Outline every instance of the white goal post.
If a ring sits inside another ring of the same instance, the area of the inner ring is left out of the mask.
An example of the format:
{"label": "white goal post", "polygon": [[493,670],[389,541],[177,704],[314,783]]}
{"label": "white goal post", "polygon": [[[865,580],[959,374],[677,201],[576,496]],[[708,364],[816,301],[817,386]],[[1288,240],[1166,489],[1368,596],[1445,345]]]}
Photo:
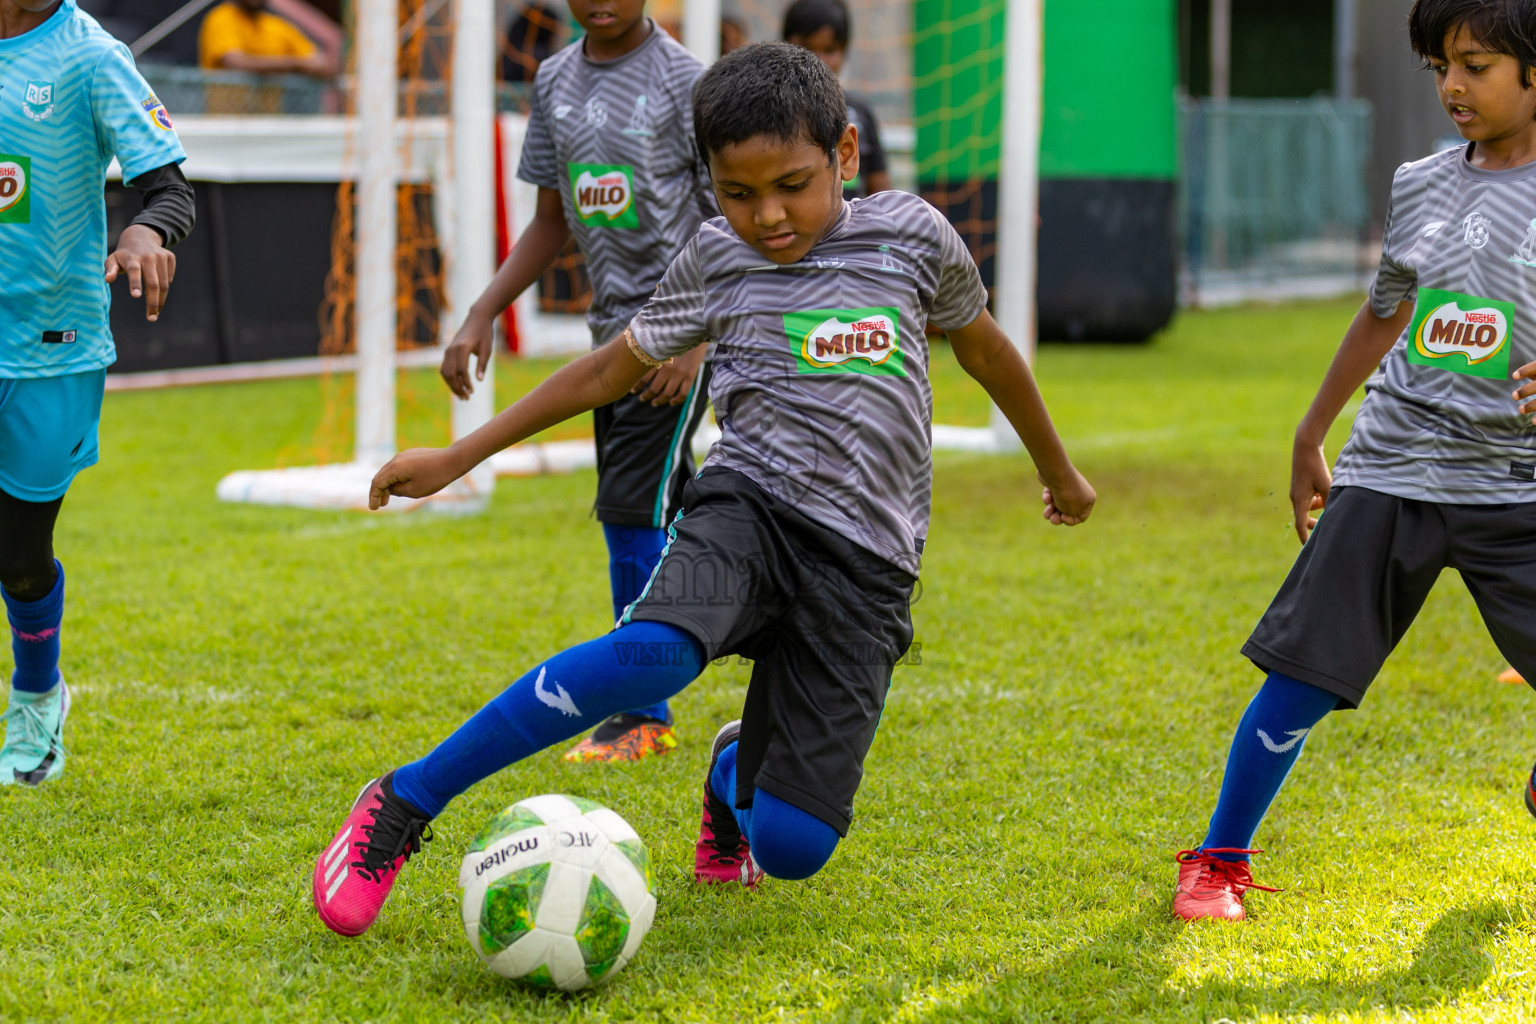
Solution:
{"label": "white goal post", "polygon": [[[396,202],[402,167],[417,155],[403,152],[397,131],[399,0],[358,0],[356,7],[356,149],[357,161],[355,348],[355,447],[351,463],[232,473],[217,486],[221,500],[321,508],[365,508],[371,476],[395,453],[396,295]],[[494,151],[494,0],[454,0],[454,34],[448,159],[435,178],[439,214],[446,213],[447,308],[443,320],[446,335],[494,274]],[[429,500],[393,500],[388,507],[405,510],[426,504],[446,510],[477,511],[485,506],[495,485],[495,471],[486,463]],[[489,372],[468,401],[453,399],[453,437],[462,437],[487,421],[495,411],[494,374]]]}
{"label": "white goal post", "polygon": [[[994,286],[994,305],[998,324],[1021,351],[1032,368],[1035,361],[1037,261],[1038,171],[1042,118],[1043,59],[1042,42],[1042,0],[1009,0],[1006,18],[1005,75],[1001,164],[998,183],[998,215]],[[1010,424],[994,404],[989,422],[994,450],[1017,449],[1021,443]]]}

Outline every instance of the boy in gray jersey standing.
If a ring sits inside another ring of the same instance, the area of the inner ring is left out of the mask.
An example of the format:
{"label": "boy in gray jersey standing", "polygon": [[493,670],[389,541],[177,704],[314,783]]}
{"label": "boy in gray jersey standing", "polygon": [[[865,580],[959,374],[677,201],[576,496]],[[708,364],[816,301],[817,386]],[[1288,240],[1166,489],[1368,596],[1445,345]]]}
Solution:
{"label": "boy in gray jersey standing", "polygon": [[[1180,918],[1244,919],[1243,894],[1254,885],[1248,866],[1253,834],[1313,727],[1330,709],[1356,707],[1445,567],[1458,569],[1502,654],[1529,680],[1536,674],[1536,430],[1527,418],[1536,411],[1536,384],[1510,385],[1536,375],[1536,65],[1536,3],[1531,0],[1417,0],[1410,15],[1411,47],[1434,73],[1439,97],[1467,145],[1400,167],[1394,178],[1380,267],[1367,301],[1354,319],[1294,440],[1290,494],[1303,551],[1242,652],[1269,675],[1238,725],[1215,813],[1201,847],[1181,852],[1173,909]],[[1322,447],[1328,428],[1362,382],[1368,391],[1331,476]],[[1527,786],[1527,804],[1536,814],[1536,794]]]}
{"label": "boy in gray jersey standing", "polygon": [[367,929],[427,825],[457,793],[507,765],[574,734],[611,711],[678,693],[716,656],[736,652],[756,660],[741,720],[720,729],[713,746],[694,863],[697,880],[755,885],[763,875],[800,879],[819,871],[851,824],[852,803],[896,663],[913,638],[908,606],[928,529],[931,474],[927,325],[946,330],[959,362],[1005,412],[1038,466],[1046,520],[1072,526],[1089,517],[1096,495],[1065,454],[1027,365],[987,312],[979,272],[954,229],[921,198],[895,191],[846,202],[841,185],[858,173],[858,142],[838,80],[811,52],[781,42],[734,50],[704,73],[695,92],[695,129],[723,215],[706,223],[671,265],[654,297],[609,344],[563,368],[484,427],[446,449],[402,452],[376,475],[369,503],[435,492],[499,449],[628,391],[651,370],[713,340],[717,348],[711,394],[723,431],[670,527],[668,548],[645,590],[612,633],[556,655],[532,669],[423,758],[369,783],[314,866],[314,901],[325,924],[347,935]]}
{"label": "boy in gray jersey standing", "polygon": [[[517,174],[539,188],[536,215],[444,354],[440,373],[456,396],[467,397],[475,387],[468,371],[471,354],[477,359],[475,379],[483,379],[490,361],[493,319],[552,264],[572,235],[583,254],[594,292],[587,316],[595,348],[614,337],[651,295],[667,266],[703,221],[715,213],[691,131],[691,91],[704,66],[643,14],[644,0],[571,0],[570,9],[587,34],[542,63],[534,80],[528,129]],[[665,545],[665,527],[678,507],[684,483],[695,474],[690,442],[706,408],[710,372],[702,349],[645,377],[632,393],[593,411],[599,474],[595,511],[606,538],[614,620],[637,595]],[[616,714],[565,755],[568,760],[634,760],[675,748],[671,708],[664,702]]]}

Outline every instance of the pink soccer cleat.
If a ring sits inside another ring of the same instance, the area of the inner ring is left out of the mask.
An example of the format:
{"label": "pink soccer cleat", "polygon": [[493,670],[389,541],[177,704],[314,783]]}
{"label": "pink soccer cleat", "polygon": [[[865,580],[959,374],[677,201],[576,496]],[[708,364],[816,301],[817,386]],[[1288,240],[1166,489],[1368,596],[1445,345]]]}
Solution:
{"label": "pink soccer cleat", "polygon": [[752,857],[747,839],[742,834],[728,803],[713,792],[710,781],[715,764],[722,750],[739,737],[740,720],[726,724],[717,734],[712,746],[709,770],[705,778],[701,830],[696,844],[694,876],[696,881],[705,884],[739,883],[754,889],[765,875]]}
{"label": "pink soccer cleat", "polygon": [[345,936],[359,936],[375,921],[399,873],[408,859],[432,838],[429,822],[415,807],[393,793],[392,772],[367,784],[352,806],[346,821],[314,865],[312,897],[321,921],[332,931]]}

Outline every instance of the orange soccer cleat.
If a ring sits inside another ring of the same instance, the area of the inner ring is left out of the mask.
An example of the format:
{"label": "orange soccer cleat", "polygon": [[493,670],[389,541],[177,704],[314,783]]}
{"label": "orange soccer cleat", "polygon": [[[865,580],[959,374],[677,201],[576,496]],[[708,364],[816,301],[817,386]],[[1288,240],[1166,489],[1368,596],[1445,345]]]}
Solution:
{"label": "orange soccer cleat", "polygon": [[592,762],[637,761],[650,756],[665,754],[676,748],[678,743],[670,722],[623,712],[612,716],[601,724],[593,733],[566,752],[562,759],[571,762]]}

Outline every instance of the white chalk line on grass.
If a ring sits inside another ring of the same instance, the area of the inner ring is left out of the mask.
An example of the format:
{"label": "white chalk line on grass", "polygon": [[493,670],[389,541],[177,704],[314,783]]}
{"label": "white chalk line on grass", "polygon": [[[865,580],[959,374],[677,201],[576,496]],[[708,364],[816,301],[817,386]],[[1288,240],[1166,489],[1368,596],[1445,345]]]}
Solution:
{"label": "white chalk line on grass", "polygon": [[[1016,701],[1023,696],[1022,691],[984,681],[944,679],[933,683],[909,683],[910,675],[903,675],[894,681],[888,693],[887,702],[903,702],[924,703],[933,701],[951,704],[958,698],[970,699]],[[923,666],[898,666],[904,670],[918,669]]]}
{"label": "white chalk line on grass", "polygon": [[258,695],[250,690],[242,688],[227,689],[213,686],[190,686],[166,687],[133,681],[121,682],[69,683],[69,689],[72,697],[88,696],[99,699],[124,698],[217,704],[249,704],[259,700],[271,700],[275,695],[268,693]]}

